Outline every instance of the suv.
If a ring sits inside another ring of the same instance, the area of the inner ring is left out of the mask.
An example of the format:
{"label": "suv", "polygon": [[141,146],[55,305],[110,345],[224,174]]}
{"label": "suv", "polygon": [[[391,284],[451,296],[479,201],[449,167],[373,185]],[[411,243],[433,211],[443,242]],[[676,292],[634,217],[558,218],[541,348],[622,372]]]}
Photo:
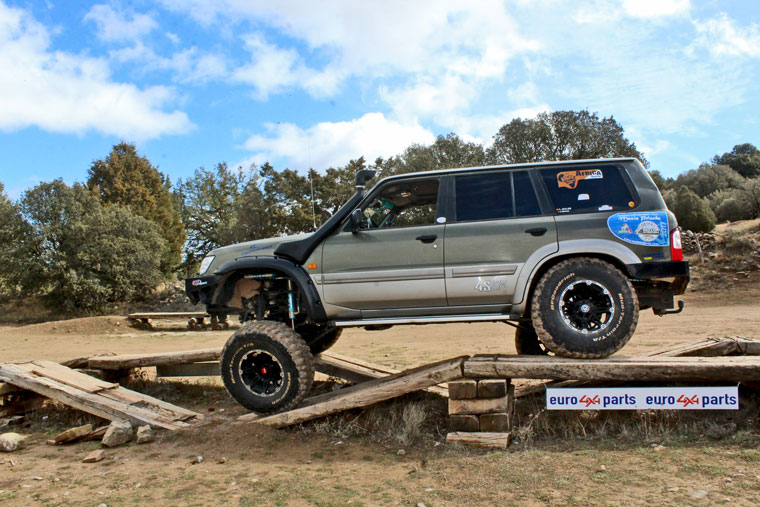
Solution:
{"label": "suv", "polygon": [[186,292],[193,303],[202,302],[215,319],[237,313],[244,325],[229,338],[221,356],[221,372],[225,385],[236,400],[257,413],[271,413],[293,407],[308,393],[313,380],[312,356],[332,347],[346,326],[378,330],[402,324],[503,321],[516,327],[516,347],[519,354],[552,354],[575,358],[600,358],[613,354],[627,343],[636,328],[640,309],[652,308],[656,315],[681,312],[683,301],[674,309],[674,296],[684,292],[689,280],[689,265],[683,259],[679,229],[652,179],[637,159],[621,158],[469,168],[398,175],[384,179],[367,192],[364,185],[376,174],[367,168],[356,173],[356,194],[313,234],[246,242],[213,250],[202,262],[199,276],[186,279]]}

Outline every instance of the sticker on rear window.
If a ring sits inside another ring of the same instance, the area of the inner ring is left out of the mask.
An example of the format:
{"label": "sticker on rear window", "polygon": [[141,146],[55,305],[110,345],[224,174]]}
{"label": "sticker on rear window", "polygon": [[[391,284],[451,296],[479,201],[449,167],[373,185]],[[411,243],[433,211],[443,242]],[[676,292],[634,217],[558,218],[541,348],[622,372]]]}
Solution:
{"label": "sticker on rear window", "polygon": [[561,188],[575,189],[580,181],[588,179],[603,179],[603,172],[599,169],[592,169],[590,170],[580,170],[559,172],[557,175],[557,179],[558,187]]}
{"label": "sticker on rear window", "polygon": [[647,246],[669,246],[668,221],[666,212],[654,212],[652,213],[620,213],[610,216],[607,221],[608,228],[614,236],[626,242],[633,244]]}

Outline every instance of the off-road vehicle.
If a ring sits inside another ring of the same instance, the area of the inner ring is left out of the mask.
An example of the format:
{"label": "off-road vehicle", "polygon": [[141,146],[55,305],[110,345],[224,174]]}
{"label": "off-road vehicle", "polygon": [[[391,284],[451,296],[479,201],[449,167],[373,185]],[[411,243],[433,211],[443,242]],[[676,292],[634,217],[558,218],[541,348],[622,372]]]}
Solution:
{"label": "off-road vehicle", "polygon": [[[186,279],[186,291],[192,302],[202,302],[213,316],[237,314],[244,325],[229,338],[221,357],[221,374],[228,390],[243,406],[260,413],[271,413],[295,406],[308,392],[313,380],[312,356],[332,347],[346,326],[378,330],[401,324],[501,321],[516,325],[516,350],[522,354],[552,353],[572,358],[602,358],[625,346],[636,328],[640,309],[652,308],[655,314],[678,313],[683,307],[682,300],[674,310],[674,296],[683,293],[689,280],[689,264],[683,260],[679,228],[649,175],[638,159],[622,158],[470,168],[399,175],[383,179],[367,192],[365,186],[375,173],[367,168],[356,173],[356,194],[313,234],[247,242],[213,250],[202,262],[199,276]],[[466,338],[460,346],[466,352]]]}

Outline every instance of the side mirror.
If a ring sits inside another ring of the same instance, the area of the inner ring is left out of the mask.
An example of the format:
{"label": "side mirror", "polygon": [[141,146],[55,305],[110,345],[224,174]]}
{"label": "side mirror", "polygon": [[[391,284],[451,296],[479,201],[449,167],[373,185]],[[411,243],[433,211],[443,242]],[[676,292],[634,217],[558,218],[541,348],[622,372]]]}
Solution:
{"label": "side mirror", "polygon": [[350,216],[351,230],[352,233],[356,233],[360,230],[362,223],[363,216],[361,210],[357,208],[357,209],[353,210]]}

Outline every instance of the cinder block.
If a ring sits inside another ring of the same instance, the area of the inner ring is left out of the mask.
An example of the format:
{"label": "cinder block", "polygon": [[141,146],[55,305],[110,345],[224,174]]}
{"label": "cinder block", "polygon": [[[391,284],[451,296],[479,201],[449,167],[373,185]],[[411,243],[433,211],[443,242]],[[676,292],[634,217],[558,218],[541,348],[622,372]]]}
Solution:
{"label": "cinder block", "polygon": [[480,425],[478,416],[474,415],[452,415],[450,418],[450,431],[455,432],[475,432],[480,431]]}
{"label": "cinder block", "polygon": [[507,395],[507,391],[508,381],[505,379],[484,379],[478,381],[477,394],[477,398],[499,398]]}
{"label": "cinder block", "polygon": [[477,397],[477,380],[465,379],[448,382],[449,398],[454,400],[473,399]]}

